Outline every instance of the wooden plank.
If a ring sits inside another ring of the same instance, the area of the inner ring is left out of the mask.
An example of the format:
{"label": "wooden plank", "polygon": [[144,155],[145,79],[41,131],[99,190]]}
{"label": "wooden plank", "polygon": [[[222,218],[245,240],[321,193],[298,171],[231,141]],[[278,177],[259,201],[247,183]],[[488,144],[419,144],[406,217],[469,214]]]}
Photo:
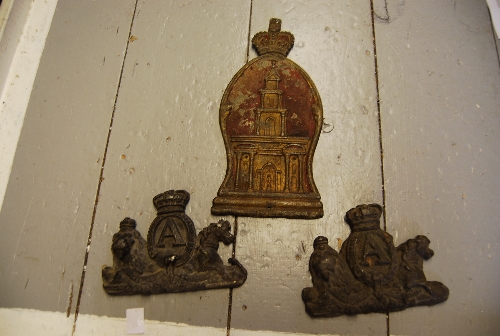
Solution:
{"label": "wooden plank", "polygon": [[[210,215],[210,207],[225,174],[225,152],[218,122],[218,107],[225,87],[239,67],[245,63],[250,5],[249,1],[197,2],[188,3],[157,1],[139,1],[132,31],[135,40],[129,44],[104,173],[104,179],[100,195],[81,306],[81,313],[119,317],[123,317],[127,308],[145,307],[145,319],[218,327],[223,335],[227,324],[229,290],[221,290],[149,296],[111,297],[102,288],[101,267],[112,264],[111,243],[112,235],[118,231],[120,221],[127,216],[136,219],[139,230],[144,238],[156,214],[152,201],[153,196],[170,189],[185,189],[191,193],[191,200],[186,211],[199,230],[218,219]],[[221,248],[224,260],[230,256],[231,247]]]}
{"label": "wooden plank", "polygon": [[[500,39],[494,28],[494,26],[492,26],[493,34],[493,36],[495,43],[499,64],[500,66]],[[491,13],[490,11],[490,20],[492,20]]]}
{"label": "wooden plank", "polygon": [[[58,0],[49,0],[35,3],[17,1],[9,16],[9,23],[4,34],[0,39],[0,123],[0,145],[0,211],[3,202],[18,142],[39,64]],[[5,8],[6,4],[1,6],[0,13]]]}
{"label": "wooden plank", "polygon": [[83,1],[79,2],[60,2],[56,10],[40,65],[28,108],[0,218],[4,237],[0,249],[0,253],[3,257],[0,262],[0,300],[2,307],[15,307],[67,312],[74,312],[78,291],[100,169],[100,162],[106,139],[123,56],[123,51],[131,18],[132,1],[110,1],[106,2]]}
{"label": "wooden plank", "polygon": [[312,319],[306,313],[301,297],[302,289],[311,285],[308,264],[314,238],[319,235],[328,236],[333,247],[338,249],[338,238],[342,240],[348,236],[350,230],[343,220],[346,211],[362,203],[382,202],[379,139],[374,69],[372,28],[369,1],[335,1],[318,1],[306,4],[299,1],[290,1],[285,4],[253,0],[251,35],[267,29],[270,17],[283,19],[282,30],[291,31],[295,37],[295,45],[288,57],[307,71],[319,90],[323,102],[325,123],[314,159],[314,177],[323,200],[325,215],[321,220],[304,220],[239,218],[238,240],[236,255],[249,270],[247,283],[242,287],[234,290],[231,327],[239,330],[231,330],[231,335],[238,335],[245,330],[269,330],[273,331],[332,334],[386,334],[386,315],[377,314],[321,319]]}
{"label": "wooden plank", "polygon": [[388,19],[376,22],[376,40],[378,57],[388,230],[398,244],[418,234],[429,236],[435,256],[423,265],[428,280],[441,281],[450,288],[450,296],[447,302],[431,307],[418,307],[390,315],[390,334],[431,335],[478,335],[497,334],[500,326],[498,315],[500,293],[497,288],[500,281],[498,262],[500,229],[497,223],[500,215],[500,202],[498,167],[500,163],[500,108],[500,80],[497,56],[485,1],[422,1],[418,2],[387,1]]}
{"label": "wooden plank", "polygon": [[28,14],[31,8],[31,4],[28,2],[17,2],[9,1],[8,5],[5,0],[0,10],[0,84],[1,92],[5,91],[5,85],[12,61],[13,61],[24,27],[27,21]]}

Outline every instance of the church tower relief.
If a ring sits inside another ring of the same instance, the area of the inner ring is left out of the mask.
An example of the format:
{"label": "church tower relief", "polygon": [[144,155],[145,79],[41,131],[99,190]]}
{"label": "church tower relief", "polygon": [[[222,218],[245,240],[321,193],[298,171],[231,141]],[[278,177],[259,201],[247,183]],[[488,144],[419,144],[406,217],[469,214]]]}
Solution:
{"label": "church tower relief", "polygon": [[282,108],[281,98],[282,91],[278,89],[279,78],[273,68],[265,80],[265,88],[260,90],[261,98],[261,108],[257,109],[256,113],[257,125],[257,135],[278,136],[285,136],[286,109]]}

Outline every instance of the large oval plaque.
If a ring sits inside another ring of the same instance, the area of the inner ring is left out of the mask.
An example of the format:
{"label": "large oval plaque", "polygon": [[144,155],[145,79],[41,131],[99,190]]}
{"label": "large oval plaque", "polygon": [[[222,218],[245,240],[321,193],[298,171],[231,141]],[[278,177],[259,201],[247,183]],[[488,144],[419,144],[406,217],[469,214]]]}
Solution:
{"label": "large oval plaque", "polygon": [[319,218],[323,216],[323,207],[320,196],[313,179],[312,162],[322,123],[322,104],[318,91],[309,76],[302,68],[286,57],[293,44],[293,35],[287,32],[281,32],[281,20],[271,19],[269,31],[256,34],[252,41],[260,56],[247,63],[233,78],[226,89],[222,98],[220,110],[220,124],[227,154],[227,169],[225,178],[213,202],[212,213],[218,215],[229,214],[256,217]]}

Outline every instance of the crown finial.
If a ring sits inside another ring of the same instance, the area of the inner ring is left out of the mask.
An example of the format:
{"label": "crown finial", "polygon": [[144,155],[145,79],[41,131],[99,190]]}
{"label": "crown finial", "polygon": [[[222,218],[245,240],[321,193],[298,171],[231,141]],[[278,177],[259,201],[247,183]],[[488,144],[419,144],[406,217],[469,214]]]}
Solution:
{"label": "crown finial", "polygon": [[284,56],[286,56],[289,52],[293,46],[294,42],[294,37],[290,32],[281,32],[281,19],[271,18],[269,24],[268,32],[260,32],[255,35],[252,40],[252,43],[256,50],[259,56],[269,53],[278,53]]}
{"label": "crown finial", "polygon": [[271,18],[269,24],[268,32],[280,32],[281,30],[281,19],[275,18]]}
{"label": "crown finial", "polygon": [[346,221],[351,228],[352,231],[360,231],[371,230],[380,228],[380,218],[382,214],[383,208],[378,204],[363,204],[349,210],[346,214]]}

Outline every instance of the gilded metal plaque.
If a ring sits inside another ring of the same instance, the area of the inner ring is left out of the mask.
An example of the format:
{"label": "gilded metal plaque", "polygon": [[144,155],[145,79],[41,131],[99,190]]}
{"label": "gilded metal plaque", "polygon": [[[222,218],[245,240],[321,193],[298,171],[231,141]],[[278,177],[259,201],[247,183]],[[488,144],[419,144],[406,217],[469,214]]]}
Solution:
{"label": "gilded metal plaque", "polygon": [[286,57],[293,45],[295,39],[291,33],[281,31],[281,19],[271,19],[268,32],[259,32],[253,37],[252,42],[259,55],[240,69],[230,82],[223,95],[220,107],[220,125],[227,153],[227,171],[217,196],[213,201],[212,213],[216,215],[237,215],[255,217],[277,217],[315,219],[323,217],[323,206],[313,178],[312,166],[314,153],[318,140],[323,120],[322,103],[316,87],[306,72],[299,66]]}
{"label": "gilded metal plaque", "polygon": [[310,257],[309,268],[312,278],[313,287],[303,289],[302,296],[308,314],[313,317],[327,317],[376,312],[385,313],[403,310],[412,306],[433,305],[446,301],[449,295],[449,289],[440,282],[427,280],[423,270],[423,261],[431,258],[435,253],[429,248],[430,240],[421,234],[396,247],[393,243],[393,237],[381,229],[379,220],[383,208],[377,204],[362,204],[348,211],[345,218],[351,229],[351,233],[338,252],[328,245],[328,238],[320,236],[314,240],[314,250]]}
{"label": "gilded metal plaque", "polygon": [[222,220],[217,223],[213,223],[201,230],[197,236],[194,224],[184,211],[190,197],[189,193],[183,190],[171,190],[155,196],[153,201],[157,211],[157,216],[151,224],[146,241],[136,229],[136,221],[130,218],[126,218],[121,221],[119,231],[115,233],[112,240],[113,266],[103,266],[102,275],[104,289],[108,294],[117,295],[150,294],[193,291],[210,289],[239,287],[244,283],[247,277],[247,270],[234,258],[229,258],[229,265],[224,265],[222,260],[218,253],[219,241],[227,245],[234,243],[236,237],[231,234],[231,226],[228,221]]}

